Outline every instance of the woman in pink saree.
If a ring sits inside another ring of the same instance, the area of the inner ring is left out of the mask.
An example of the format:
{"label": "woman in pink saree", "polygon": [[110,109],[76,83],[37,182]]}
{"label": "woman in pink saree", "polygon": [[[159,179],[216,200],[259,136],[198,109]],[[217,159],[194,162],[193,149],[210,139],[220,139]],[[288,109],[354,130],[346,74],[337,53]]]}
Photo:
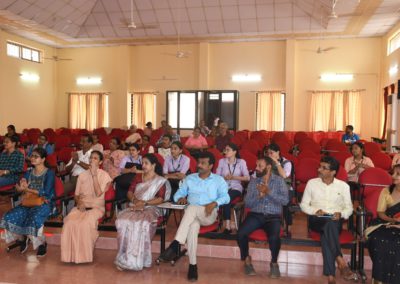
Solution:
{"label": "woman in pink saree", "polygon": [[90,168],[79,175],[75,192],[75,201],[76,205],[67,216],[64,220],[61,236],[61,262],[85,263],[92,262],[95,243],[98,237],[98,229],[97,231],[98,220],[104,215],[105,207],[104,195],[109,186],[112,181],[108,173],[99,168],[104,156],[98,151],[92,151],[90,158]]}
{"label": "woman in pink saree", "polygon": [[143,267],[151,267],[152,262],[151,247],[151,242],[156,231],[158,218],[163,214],[162,210],[156,206],[170,199],[171,189],[168,181],[162,177],[162,168],[156,157],[152,154],[146,154],[143,158],[143,174],[138,174],[132,182],[127,196],[130,201],[129,207],[118,215],[116,222],[116,226],[118,233],[118,252],[114,262],[119,270],[133,270],[138,271],[143,269]]}

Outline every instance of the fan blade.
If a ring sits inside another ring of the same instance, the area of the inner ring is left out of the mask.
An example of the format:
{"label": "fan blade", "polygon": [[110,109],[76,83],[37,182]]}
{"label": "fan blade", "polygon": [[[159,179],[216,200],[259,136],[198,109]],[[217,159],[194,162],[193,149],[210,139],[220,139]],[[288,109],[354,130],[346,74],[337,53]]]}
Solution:
{"label": "fan blade", "polygon": [[337,47],[327,47],[329,48],[325,48],[320,51],[324,52],[327,52],[331,50],[337,49]]}
{"label": "fan blade", "polygon": [[136,25],[136,29],[157,29],[160,27],[156,24],[145,24],[141,25]]}

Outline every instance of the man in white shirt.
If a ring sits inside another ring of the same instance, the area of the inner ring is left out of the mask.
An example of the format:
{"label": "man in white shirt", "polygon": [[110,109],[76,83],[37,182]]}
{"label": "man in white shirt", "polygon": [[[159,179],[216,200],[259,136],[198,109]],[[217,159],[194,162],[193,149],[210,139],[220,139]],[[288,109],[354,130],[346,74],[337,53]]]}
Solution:
{"label": "man in white shirt", "polygon": [[336,261],[343,277],[347,280],[355,279],[356,275],[348,267],[342,256],[339,239],[339,237],[342,227],[342,218],[347,219],[352,215],[353,209],[350,193],[350,189],[348,184],[335,178],[336,174],[339,169],[339,162],[331,157],[323,157],[318,168],[319,178],[309,180],[305,189],[300,206],[303,212],[309,215],[309,228],[313,231],[321,233],[321,241],[323,260],[323,274],[328,276],[328,283],[335,283],[335,261]]}
{"label": "man in white shirt", "polygon": [[81,135],[80,145],[82,150],[77,151],[72,153],[72,158],[66,166],[66,172],[71,174],[69,181],[64,184],[64,195],[68,195],[69,192],[73,192],[75,190],[76,186],[77,179],[80,174],[89,168],[89,160],[92,150],[93,140],[90,135]]}

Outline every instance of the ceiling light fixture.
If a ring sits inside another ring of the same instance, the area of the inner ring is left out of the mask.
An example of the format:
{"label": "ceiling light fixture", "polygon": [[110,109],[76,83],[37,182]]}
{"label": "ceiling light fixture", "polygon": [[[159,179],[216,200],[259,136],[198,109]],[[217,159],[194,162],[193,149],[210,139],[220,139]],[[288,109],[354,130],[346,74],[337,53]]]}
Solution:
{"label": "ceiling light fixture", "polygon": [[236,74],[232,76],[232,81],[235,82],[257,82],[261,81],[262,78],[260,74]]}
{"label": "ceiling light fixture", "polygon": [[76,81],[77,85],[100,85],[102,82],[102,78],[98,77],[80,77],[79,79],[78,77]]}
{"label": "ceiling light fixture", "polygon": [[353,74],[337,73],[325,73],[320,75],[320,80],[326,82],[346,82],[351,81],[354,79],[354,75]]}

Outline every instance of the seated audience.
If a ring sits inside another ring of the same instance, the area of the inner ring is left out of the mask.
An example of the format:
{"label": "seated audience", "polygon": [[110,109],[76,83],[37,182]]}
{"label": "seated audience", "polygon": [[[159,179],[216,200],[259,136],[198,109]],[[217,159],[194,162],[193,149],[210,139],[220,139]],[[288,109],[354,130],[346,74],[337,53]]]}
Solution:
{"label": "seated audience", "polygon": [[4,151],[0,155],[0,187],[1,187],[17,183],[23,170],[24,162],[24,155],[17,149],[16,149],[19,139],[16,135],[11,136],[5,136],[3,141],[4,147]]}
{"label": "seated audience", "polygon": [[121,175],[115,178],[116,198],[118,200],[122,200],[126,198],[129,187],[132,181],[136,174],[142,170],[142,157],[140,154],[140,146],[137,144],[129,144],[128,148],[129,154],[123,158],[122,158],[121,162],[119,166]]}
{"label": "seated audience", "polygon": [[147,122],[146,124],[146,128],[144,130],[144,135],[149,136],[147,137],[151,137],[153,131],[152,122]]}
{"label": "seated audience", "polygon": [[103,159],[102,153],[98,151],[92,151],[90,157],[89,168],[80,174],[76,185],[75,196],[75,202],[76,206],[71,211],[64,219],[64,223],[61,234],[61,262],[86,263],[93,261],[93,252],[98,235],[97,227],[99,218],[103,217],[105,210],[105,203],[104,196],[112,180],[108,174],[103,170],[99,168]]}
{"label": "seated audience", "polygon": [[230,202],[228,204],[221,206],[223,217],[223,223],[221,231],[227,234],[231,234],[231,212],[232,204],[231,202],[237,198],[242,196],[243,190],[242,182],[249,181],[250,179],[249,172],[247,168],[246,161],[240,158],[239,154],[239,150],[236,144],[230,143],[225,147],[224,153],[225,157],[218,162],[218,167],[216,173],[224,178],[228,185],[228,193],[230,198]]}
{"label": "seated audience", "polygon": [[380,195],[377,208],[378,217],[371,222],[371,226],[367,228],[366,233],[369,254],[373,262],[372,273],[372,277],[375,283],[400,283],[400,198],[400,164],[394,166],[393,181],[392,185],[388,188],[384,188]]}
{"label": "seated audience", "polygon": [[175,194],[179,187],[180,181],[184,179],[189,170],[190,166],[190,158],[183,154],[182,155],[183,145],[179,142],[173,142],[171,145],[171,155],[166,157],[163,167],[163,171],[164,177],[168,179],[171,185],[172,191],[172,196]]}
{"label": "seated audience", "polygon": [[268,237],[269,247],[271,252],[270,273],[270,278],[280,278],[280,273],[279,266],[277,262],[281,245],[280,233],[281,227],[281,221],[282,207],[288,203],[288,188],[283,178],[273,173],[272,168],[274,163],[272,159],[268,157],[264,157],[257,160],[256,171],[256,177],[251,177],[247,193],[245,199],[245,205],[250,211],[241,225],[237,235],[237,239],[241,254],[241,258],[245,263],[245,275],[256,275],[255,271],[252,265],[251,257],[249,254],[249,235],[257,229],[264,229]]}
{"label": "seated audience", "polygon": [[352,144],[356,142],[360,139],[358,135],[353,132],[354,128],[352,125],[347,125],[345,129],[345,134],[343,134],[342,138],[342,142],[348,144]]}
{"label": "seated audience", "polygon": [[130,135],[125,139],[124,144],[126,147],[128,144],[132,144],[136,143],[140,144],[141,142],[141,136],[138,132],[137,134],[137,129],[136,125],[131,125],[129,129]]}
{"label": "seated audience", "polygon": [[81,173],[88,169],[89,169],[89,160],[92,150],[93,141],[91,135],[82,135],[80,141],[80,145],[82,150],[77,151],[72,153],[72,157],[68,164],[66,165],[66,169],[67,173],[70,173],[70,177],[68,181],[64,185],[64,194],[67,195],[75,190],[76,185],[78,177]]}
{"label": "seated audience", "polygon": [[192,156],[194,156],[194,157],[200,152],[208,147],[207,141],[201,134],[201,132],[200,127],[195,127],[193,132],[191,136],[189,137],[185,143],[185,148],[188,149]]}
{"label": "seated audience", "polygon": [[323,274],[328,277],[328,283],[335,283],[335,260],[337,263],[343,279],[352,280],[356,279],[357,275],[351,271],[343,258],[340,245],[339,238],[342,228],[342,223],[343,219],[347,219],[353,214],[353,206],[350,195],[349,185],[343,181],[336,179],[335,177],[339,169],[339,162],[330,156],[322,157],[318,171],[319,177],[309,180],[305,189],[300,206],[303,212],[309,215],[309,228],[313,231],[321,233],[321,241],[323,261]]}
{"label": "seated audience", "polygon": [[167,129],[168,125],[166,120],[162,120],[161,123],[161,128],[160,126],[159,130],[163,130],[162,131],[163,136],[165,134],[167,134]]}
{"label": "seated audience", "polygon": [[160,154],[164,159],[164,160],[169,156],[171,155],[171,147],[172,139],[171,135],[167,134],[166,134],[162,136],[162,142],[159,148],[158,149],[158,154]]}
{"label": "seated audience", "polygon": [[201,133],[205,136],[208,136],[210,134],[211,130],[206,126],[205,121],[206,120],[201,120],[199,125]]}
{"label": "seated audience", "polygon": [[92,134],[93,145],[92,146],[92,150],[95,150],[100,152],[103,153],[104,151],[103,145],[99,143],[99,138],[97,134]]}
{"label": "seated audience", "polygon": [[[272,159],[274,163],[272,169],[274,174],[281,176],[285,181],[288,186],[289,190],[289,205],[294,195],[294,191],[292,185],[293,182],[292,179],[294,171],[293,167],[292,162],[281,156],[280,149],[279,145],[275,144],[276,143],[272,143],[267,146],[267,151],[266,155]],[[293,223],[292,216],[291,212],[289,210],[289,206],[287,203],[283,208],[283,213],[284,219],[286,223],[288,232],[290,237],[290,227]]]}
{"label": "seated audience", "polygon": [[154,148],[150,143],[150,136],[144,135],[142,138],[141,151],[142,155],[146,155],[148,153],[155,153]]}
{"label": "seated audience", "polygon": [[42,134],[38,137],[37,144],[31,145],[28,150],[27,155],[27,157],[30,157],[33,151],[38,148],[42,148],[46,151],[47,155],[53,154],[54,152],[54,146],[48,143],[46,135]]}
{"label": "seated audience", "polygon": [[366,169],[371,167],[375,167],[371,159],[365,156],[364,147],[364,145],[360,142],[356,142],[351,145],[351,152],[353,156],[346,159],[345,164],[345,169],[348,174],[348,178],[349,182],[353,182],[357,183],[358,181],[359,175]]}
{"label": "seated audience", "polygon": [[118,233],[118,252],[114,263],[120,271],[125,269],[138,271],[143,269],[143,267],[151,267],[152,261],[152,256],[151,243],[156,231],[158,218],[163,214],[162,209],[156,207],[170,198],[171,189],[167,180],[162,177],[162,168],[156,157],[152,154],[146,154],[143,158],[143,175],[136,175],[129,189],[127,196],[130,202],[128,208],[120,213],[115,223]]}
{"label": "seated audience", "polygon": [[8,125],[7,128],[7,134],[6,132],[5,137],[17,136],[19,139],[19,135],[16,133],[16,129],[14,125]]}
{"label": "seated audience", "polygon": [[393,157],[392,163],[392,167],[393,169],[395,165],[400,164],[400,153],[398,153]]}
{"label": "seated audience", "polygon": [[228,126],[226,123],[222,122],[219,126],[219,133],[217,137],[216,135],[215,142],[216,147],[221,153],[225,149],[226,145],[230,143],[232,136],[228,131]]}
{"label": "seated audience", "polygon": [[31,154],[30,159],[33,169],[27,172],[16,186],[17,192],[23,193],[23,199],[22,204],[12,209],[5,214],[0,222],[0,227],[5,229],[4,237],[7,243],[16,242],[19,244],[21,253],[25,253],[28,248],[30,242],[32,242],[34,251],[37,249],[37,256],[41,257],[45,255],[47,250],[47,246],[44,231],[44,223],[51,213],[54,205],[54,199],[55,176],[54,172],[47,167],[45,162],[47,154],[43,148],[36,148]]}
{"label": "seated audience", "polygon": [[228,189],[227,184],[222,177],[211,172],[215,162],[214,156],[208,152],[203,152],[199,154],[197,166],[199,172],[190,175],[185,179],[173,198],[178,204],[188,204],[174,239],[170,245],[158,258],[162,261],[171,261],[176,257],[179,251],[179,244],[185,244],[187,241],[187,246],[189,258],[189,268],[187,277],[189,281],[196,281],[198,278],[196,253],[197,253],[198,234],[201,226],[211,225],[216,221],[218,213],[218,207],[229,202],[229,196],[227,192]]}
{"label": "seated audience", "polygon": [[118,176],[119,176],[121,172],[120,165],[122,161],[122,160],[125,156],[125,152],[120,149],[121,145],[120,139],[117,137],[113,137],[110,141],[109,146],[110,150],[105,150],[103,155],[104,155],[103,169],[108,173],[113,180]]}
{"label": "seated audience", "polygon": [[162,136],[159,139],[156,144],[157,148],[158,147],[162,146],[163,142],[163,138],[166,134],[167,135],[171,136],[171,142],[175,142],[176,141],[180,142],[180,136],[174,132],[173,128],[169,125],[168,125],[166,129],[166,133]]}

